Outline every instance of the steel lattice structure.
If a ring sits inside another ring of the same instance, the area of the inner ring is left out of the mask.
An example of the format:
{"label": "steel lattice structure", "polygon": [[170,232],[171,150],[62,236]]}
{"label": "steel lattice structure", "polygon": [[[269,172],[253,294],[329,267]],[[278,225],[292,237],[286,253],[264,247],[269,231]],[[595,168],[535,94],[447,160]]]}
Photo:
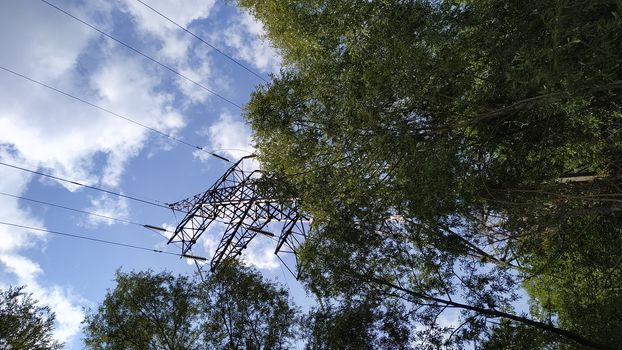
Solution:
{"label": "steel lattice structure", "polygon": [[[279,201],[273,196],[260,196],[257,190],[257,183],[262,174],[260,170],[244,170],[244,163],[255,156],[251,155],[242,158],[232,166],[205,192],[169,205],[172,210],[186,213],[168,243],[181,243],[182,255],[190,255],[192,247],[210,226],[217,222],[227,225],[210,263],[210,271],[214,271],[220,265],[229,259],[236,259],[258,233],[276,239],[275,254],[294,276],[300,276],[296,251],[306,237],[309,218],[301,213],[295,200]],[[293,255],[297,266],[293,269],[284,262],[285,254]],[[275,230],[277,226],[278,234],[271,233]]]}

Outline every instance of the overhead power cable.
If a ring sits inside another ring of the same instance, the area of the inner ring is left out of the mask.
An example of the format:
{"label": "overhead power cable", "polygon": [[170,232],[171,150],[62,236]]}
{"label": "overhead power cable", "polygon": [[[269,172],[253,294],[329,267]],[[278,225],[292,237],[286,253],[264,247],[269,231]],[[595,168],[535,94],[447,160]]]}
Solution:
{"label": "overhead power cable", "polygon": [[169,255],[180,257],[190,258],[191,259],[204,261],[208,259],[205,258],[191,255],[174,253],[161,250],[134,245],[130,244],[95,238],[79,235],[58,231],[40,228],[24,225],[0,221],[0,225],[8,226],[25,229],[54,234],[67,237],[85,240],[106,244],[124,247],[134,249]]}
{"label": "overhead power cable", "polygon": [[143,1],[141,0],[135,0],[137,1],[149,9],[165,19],[193,37],[214,50],[234,63],[247,71],[268,84],[270,82],[267,80],[258,73],[251,69],[232,57],[211,44],[185,27],[179,24],[164,14]]}
{"label": "overhead power cable", "polygon": [[[171,210],[169,204],[153,200],[143,199],[136,196],[124,195],[124,194],[98,187],[84,184],[71,180],[52,175],[0,161],[0,165],[35,174],[41,176],[83,187],[121,197],[169,210]],[[152,225],[138,223],[127,220],[115,218],[64,206],[19,196],[6,193],[0,192],[1,195],[17,198],[52,206],[64,209],[83,213],[117,221],[125,222],[130,224],[139,225],[148,229],[152,230],[172,232]],[[214,219],[214,221],[227,224],[227,222],[222,220]],[[172,212],[178,211],[176,212],[187,213],[184,211],[176,209]]]}
{"label": "overhead power cable", "polygon": [[170,238],[163,234],[163,232],[170,233],[175,233],[166,229],[152,225],[147,224],[143,224],[129,220],[99,214],[79,209],[35,199],[3,192],[0,192],[0,195],[17,199],[19,199],[43,205],[57,208],[70,211],[101,218],[142,227],[154,232],[161,236],[163,238],[167,240]]}
{"label": "overhead power cable", "polygon": [[146,129],[161,136],[169,139],[194,149],[198,150],[230,163],[232,162],[228,159],[211,151],[197,145],[194,145],[183,140],[132,119],[100,106],[62,90],[15,71],[0,65],[0,69],[33,83],[39,85],[80,102],[109,114]]}
{"label": "overhead power cable", "polygon": [[44,201],[26,197],[7,193],[3,192],[0,192],[0,195],[13,198],[27,201],[39,204],[75,212],[83,214],[101,218],[114,221],[133,225],[142,227],[151,230],[172,233],[172,232],[164,228],[158,227],[152,225],[144,224],[128,220],[105,215],[95,213],[62,205]]}
{"label": "overhead power cable", "polygon": [[137,49],[131,45],[123,41],[100,29],[95,26],[46,0],[39,0],[51,7],[90,28],[96,31],[102,35],[112,40],[138,54],[164,68],[193,84],[201,88],[215,96],[241,110],[243,109],[240,105],[212,90],[203,84],[192,79],[172,67],[161,62]]}
{"label": "overhead power cable", "polygon": [[0,165],[23,171],[49,178],[59,181],[90,189],[113,195],[124,198],[158,207],[164,208],[170,210],[169,206],[156,201],[144,199],[139,198],[135,196],[127,195],[117,192],[94,186],[88,185],[75,181],[48,174],[38,171],[34,170],[3,162],[0,161]]}

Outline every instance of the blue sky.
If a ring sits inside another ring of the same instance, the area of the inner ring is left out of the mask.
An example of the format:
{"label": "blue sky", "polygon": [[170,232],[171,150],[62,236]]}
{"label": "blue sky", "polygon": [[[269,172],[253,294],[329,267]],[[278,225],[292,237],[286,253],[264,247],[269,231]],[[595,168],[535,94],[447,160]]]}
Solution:
{"label": "blue sky", "polygon": [[[0,3],[0,66],[32,78],[195,145],[214,150],[232,160],[252,152],[250,131],[241,118],[241,110],[87,27],[39,0],[5,0]],[[206,190],[229,165],[222,161],[176,142],[160,137],[152,132],[4,71],[0,69],[0,161],[124,193],[166,202],[173,202]],[[167,269],[178,273],[193,273],[193,266],[176,257],[95,243],[0,225],[0,286],[25,285],[35,298],[50,306],[57,316],[56,336],[74,350],[81,348],[80,324],[85,308],[93,308],[101,301],[117,270]],[[135,0],[49,1],[109,33],[239,105],[245,104],[259,79],[165,20]],[[278,72],[281,62],[279,54],[260,38],[263,32],[262,26],[232,5],[213,0],[194,0],[181,2],[170,0],[144,0],[150,5],[268,79],[270,73]],[[177,221],[170,211],[40,177],[0,165],[0,192],[27,197],[136,222],[173,228]],[[133,225],[122,224],[0,195],[0,221],[48,229],[176,252],[175,246],[165,246],[165,239],[155,233]],[[273,254],[272,242],[258,237],[249,248],[244,259],[261,270],[265,275],[293,287],[297,301],[305,305],[304,294],[291,276],[285,276]],[[205,256],[218,238],[218,227],[203,238],[193,253]]]}

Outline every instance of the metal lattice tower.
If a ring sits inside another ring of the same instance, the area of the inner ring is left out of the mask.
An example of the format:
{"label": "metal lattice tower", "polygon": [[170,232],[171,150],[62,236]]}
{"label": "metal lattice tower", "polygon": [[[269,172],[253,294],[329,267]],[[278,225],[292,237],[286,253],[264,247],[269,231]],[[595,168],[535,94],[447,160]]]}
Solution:
{"label": "metal lattice tower", "polygon": [[[228,260],[237,258],[258,233],[277,240],[275,253],[279,259],[295,277],[300,277],[296,250],[305,239],[310,219],[301,213],[295,200],[279,201],[272,195],[260,196],[257,190],[257,183],[262,174],[260,170],[244,170],[244,162],[253,159],[253,155],[243,157],[232,166],[205,192],[169,205],[173,210],[186,213],[168,243],[181,243],[182,254],[189,255],[193,246],[204,232],[216,221],[227,225],[210,263],[210,271],[215,271],[220,265]],[[284,260],[285,255],[294,255],[296,266],[293,270]],[[276,234],[271,231],[280,232]]]}

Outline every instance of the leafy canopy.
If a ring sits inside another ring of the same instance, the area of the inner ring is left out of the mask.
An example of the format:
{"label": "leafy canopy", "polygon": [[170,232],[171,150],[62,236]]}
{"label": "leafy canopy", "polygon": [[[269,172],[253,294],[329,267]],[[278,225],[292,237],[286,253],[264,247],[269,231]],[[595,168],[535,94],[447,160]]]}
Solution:
{"label": "leafy canopy", "polygon": [[297,337],[298,310],[291,305],[287,291],[265,280],[254,270],[231,263],[216,274],[212,275],[203,283],[184,276],[175,276],[167,272],[155,273],[151,271],[126,273],[117,272],[115,289],[109,292],[97,310],[90,313],[84,321],[85,344],[88,349],[129,349],[144,350],[151,349],[184,350],[214,348],[219,349],[287,349]]}
{"label": "leafy canopy", "polygon": [[24,287],[10,287],[7,289],[0,290],[0,348],[10,350],[60,350],[64,345],[53,338],[54,319],[54,315],[48,307],[44,307],[37,305],[37,301],[33,299],[31,295],[24,292]]}
{"label": "leafy canopy", "polygon": [[[272,82],[257,89],[245,113],[255,132],[255,141],[264,168],[275,178],[284,198],[297,197],[314,219],[313,231],[300,253],[307,286],[321,297],[334,298],[371,293],[404,302],[416,321],[429,327],[422,335],[432,344],[461,347],[464,342],[479,344],[495,337],[523,334],[526,326],[545,333],[556,347],[561,336],[562,346],[619,347],[622,322],[619,252],[622,247],[622,108],[622,9],[618,0],[586,1],[575,0],[510,2],[498,0],[467,1],[237,0],[264,24],[269,38],[285,57],[283,70]],[[440,327],[436,319],[449,306],[463,309],[460,327]],[[522,288],[528,292],[534,307],[529,318],[514,314],[512,306]],[[517,332],[494,325],[500,317]]]}

